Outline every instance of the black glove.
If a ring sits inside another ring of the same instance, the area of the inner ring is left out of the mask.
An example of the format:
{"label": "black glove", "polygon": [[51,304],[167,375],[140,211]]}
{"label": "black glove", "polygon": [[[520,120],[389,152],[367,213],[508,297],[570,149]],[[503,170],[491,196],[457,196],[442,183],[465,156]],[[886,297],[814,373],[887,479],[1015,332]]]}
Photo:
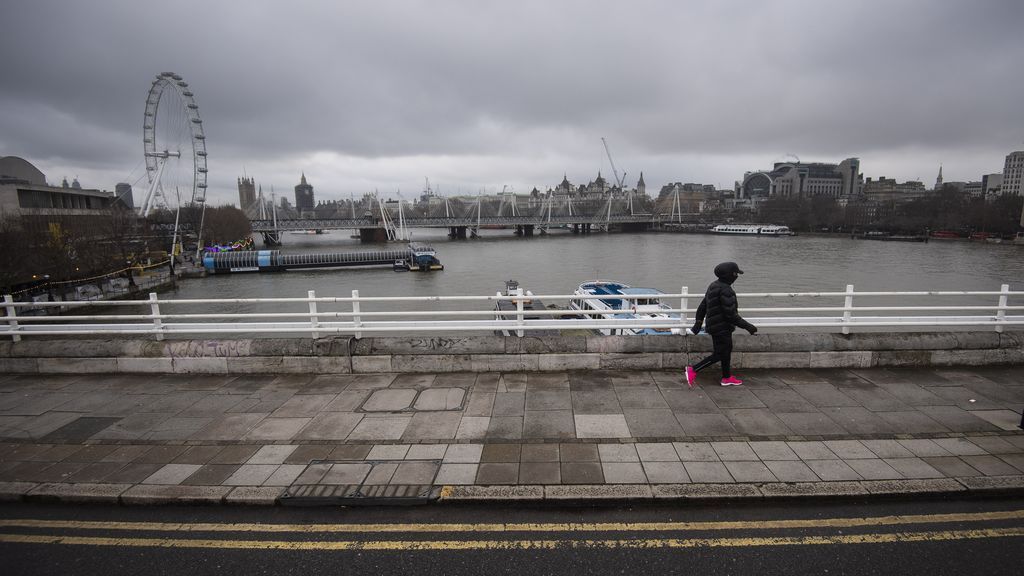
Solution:
{"label": "black glove", "polygon": [[691,329],[691,330],[693,334],[697,334],[700,332],[702,324],[695,324]]}
{"label": "black glove", "polygon": [[750,325],[746,328],[750,335],[752,335],[756,334],[758,330],[756,326]]}

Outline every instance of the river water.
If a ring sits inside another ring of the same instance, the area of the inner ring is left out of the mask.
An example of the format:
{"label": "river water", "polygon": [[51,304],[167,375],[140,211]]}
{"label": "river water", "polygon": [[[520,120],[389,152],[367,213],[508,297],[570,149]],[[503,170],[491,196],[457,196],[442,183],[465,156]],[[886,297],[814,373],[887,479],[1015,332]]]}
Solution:
{"label": "river water", "polygon": [[[749,237],[670,233],[598,233],[577,236],[561,230],[547,236],[515,237],[511,230],[484,230],[481,239],[449,240],[442,229],[413,230],[414,240],[432,245],[446,269],[432,273],[395,272],[388,268],[309,270],[274,273],[240,273],[185,280],[171,297],[180,299],[217,298],[305,297],[310,289],[320,296],[348,297],[355,288],[364,296],[494,295],[511,278],[536,294],[570,294],[583,280],[604,279],[676,293],[685,285],[691,293],[701,293],[714,278],[711,270],[718,262],[737,261],[745,273],[735,285],[737,292],[802,292],[843,291],[849,283],[858,291],[997,291],[1004,282],[1016,290],[1024,289],[1024,246],[955,241],[933,241],[926,243],[887,242],[852,239],[846,236]],[[321,235],[284,234],[282,252],[332,252],[396,248],[400,244],[361,244],[344,230]],[[203,308],[225,312],[252,311],[251,306],[221,305]],[[994,304],[996,297],[978,297],[973,302]],[[840,305],[841,299],[827,302],[816,301],[813,305]]]}
{"label": "river water", "polygon": [[[1024,288],[1024,246],[954,241],[914,243],[859,240],[843,236],[750,237],[667,233],[595,233],[587,236],[557,233],[546,236],[515,237],[510,230],[485,230],[482,239],[448,240],[443,230],[414,230],[414,240],[432,245],[446,270],[432,273],[397,273],[387,268],[310,270],[279,273],[240,273],[186,281],[176,294],[178,298],[304,297],[310,288],[325,296],[347,296],[355,288],[364,296],[492,294],[503,287],[504,280],[513,278],[535,293],[571,293],[583,280],[610,279],[675,293],[683,286],[700,293],[713,278],[712,269],[718,262],[736,260],[745,272],[735,287],[742,292],[804,292],[845,290],[845,284],[855,284],[857,291],[998,290],[1001,283],[1010,283],[1013,289]],[[362,244],[341,231],[320,235],[283,234],[283,253],[356,251],[399,248],[401,243]]]}

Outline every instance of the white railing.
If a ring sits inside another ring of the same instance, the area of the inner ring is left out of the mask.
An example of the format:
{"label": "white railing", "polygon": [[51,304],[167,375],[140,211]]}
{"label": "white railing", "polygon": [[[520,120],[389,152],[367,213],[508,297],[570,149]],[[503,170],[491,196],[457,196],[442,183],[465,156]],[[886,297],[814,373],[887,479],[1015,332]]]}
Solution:
{"label": "white railing", "polygon": [[[19,316],[18,309],[67,305],[59,302],[17,302],[8,294],[1,305],[6,314],[0,321],[0,336],[18,341],[23,336],[64,335],[154,335],[158,341],[169,335],[263,334],[313,336],[413,333],[424,332],[501,331],[521,336],[527,331],[656,329],[663,332],[686,333],[701,297],[683,286],[678,294],[660,294],[662,302],[679,302],[679,308],[661,310],[679,317],[655,319],[564,318],[579,312],[565,308],[532,310],[524,308],[524,302],[536,299],[549,303],[582,299],[575,294],[535,295],[518,291],[515,295],[366,297],[353,290],[351,297],[318,297],[312,290],[303,298],[190,299],[159,299],[157,293],[150,293],[148,300],[76,302],[80,307],[148,307],[148,314],[80,314],[56,316]],[[999,291],[856,292],[851,284],[842,292],[772,293],[741,293],[743,317],[760,328],[781,329],[810,328],[818,331],[850,333],[851,329],[872,329],[930,330],[980,328],[1002,332],[1005,328],[1024,325],[1024,305],[1011,306],[1008,299],[1024,295],[1004,284]],[[805,301],[837,299],[842,305],[749,307],[750,300]],[[222,307],[273,305],[273,311],[245,312],[189,312],[210,305]],[[854,304],[868,297],[913,302],[904,305]],[[620,300],[649,299],[650,295],[602,296],[583,299]],[[516,309],[495,311],[498,301],[514,301]],[[926,305],[923,301],[947,301],[955,298],[971,300],[954,304]],[[454,304],[463,306],[456,309],[436,309]],[[385,306],[384,310],[369,310],[370,305]],[[168,313],[168,309],[184,309],[183,313]],[[412,305],[419,309],[395,309]],[[340,305],[345,309],[329,310]]]}

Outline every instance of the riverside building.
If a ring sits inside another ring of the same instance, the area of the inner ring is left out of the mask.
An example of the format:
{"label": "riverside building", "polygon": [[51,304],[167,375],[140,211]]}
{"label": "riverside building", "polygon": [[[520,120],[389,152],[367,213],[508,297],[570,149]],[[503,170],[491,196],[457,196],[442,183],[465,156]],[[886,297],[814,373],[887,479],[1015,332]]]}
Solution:
{"label": "riverside building", "polygon": [[1005,160],[1002,180],[1001,191],[1004,194],[1012,194],[1018,196],[1024,195],[1024,151],[1016,151],[1007,155]]}
{"label": "riverside building", "polygon": [[860,172],[859,158],[849,158],[837,164],[822,163],[780,162],[775,164],[772,170],[747,172],[737,188],[738,198],[779,197],[800,199],[818,196],[825,196],[837,199],[847,199],[862,196],[863,176]]}
{"label": "riverside building", "polygon": [[94,216],[107,215],[115,202],[115,194],[109,191],[83,188],[75,178],[70,185],[65,179],[61,186],[52,186],[47,183],[45,175],[31,163],[18,156],[0,157],[0,216],[28,219],[47,220],[59,217],[78,216]]}

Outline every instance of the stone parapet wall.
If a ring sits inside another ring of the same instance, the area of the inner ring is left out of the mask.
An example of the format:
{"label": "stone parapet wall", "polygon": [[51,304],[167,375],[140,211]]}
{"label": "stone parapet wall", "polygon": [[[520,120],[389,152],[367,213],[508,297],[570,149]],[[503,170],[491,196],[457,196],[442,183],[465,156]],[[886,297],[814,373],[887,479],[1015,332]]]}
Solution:
{"label": "stone parapet wall", "polygon": [[[294,339],[145,340],[133,339],[26,339],[20,342],[0,342],[0,373],[177,373],[235,374],[254,373],[325,373],[545,371],[608,369],[680,369],[711,352],[710,336],[551,336],[540,337],[460,336]],[[865,333],[854,334],[796,333],[734,336],[734,368],[861,368],[885,366],[924,366],[1024,364],[1024,332],[1000,333],[993,332]]]}

